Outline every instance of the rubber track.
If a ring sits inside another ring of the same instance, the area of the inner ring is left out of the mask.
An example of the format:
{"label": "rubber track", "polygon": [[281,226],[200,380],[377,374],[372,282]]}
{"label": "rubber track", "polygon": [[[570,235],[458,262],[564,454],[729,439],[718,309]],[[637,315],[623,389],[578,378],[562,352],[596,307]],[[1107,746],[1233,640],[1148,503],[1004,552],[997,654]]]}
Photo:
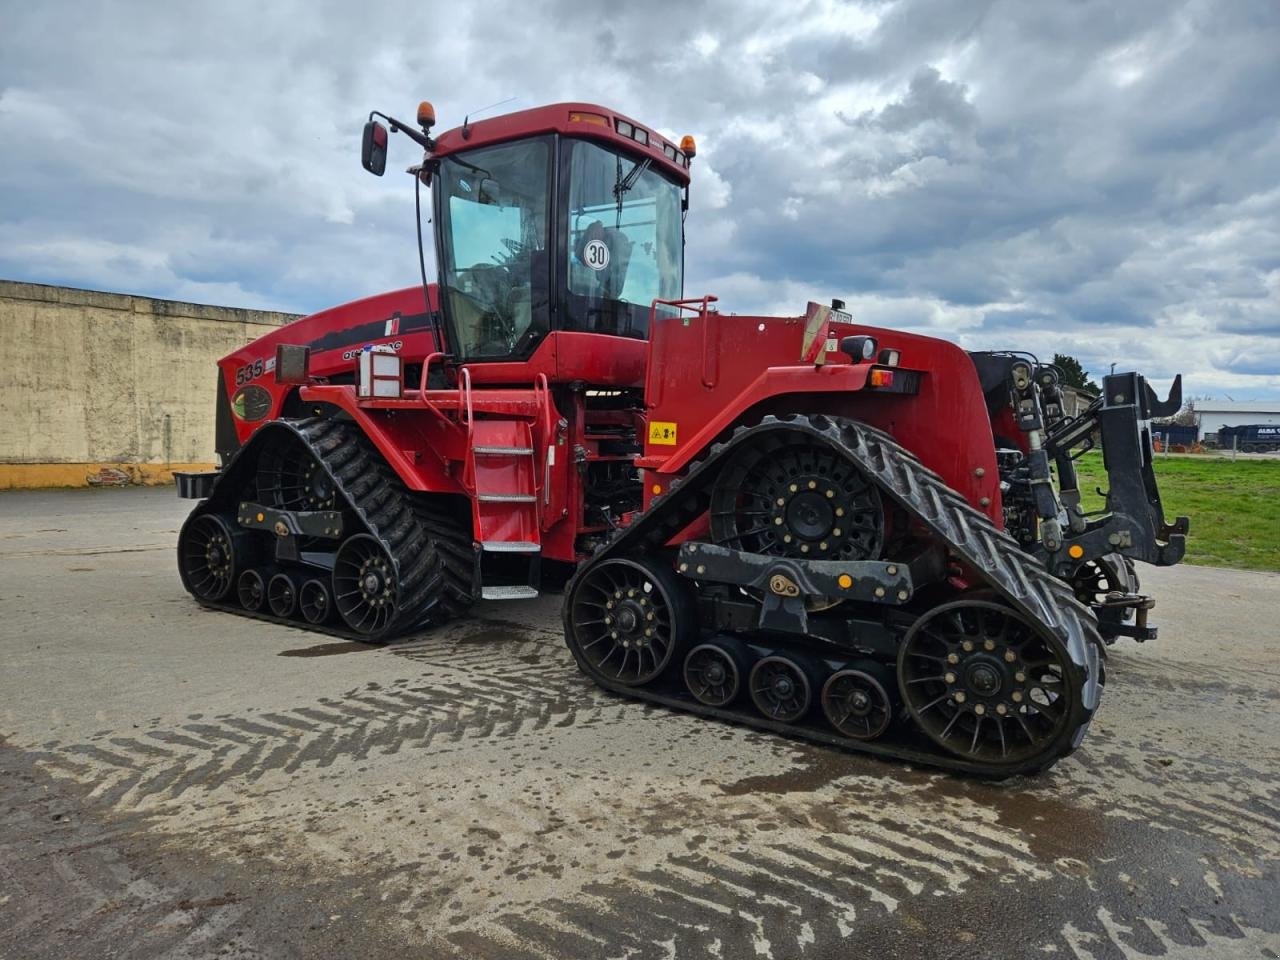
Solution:
{"label": "rubber track", "polygon": [[[729,440],[716,445],[646,511],[581,564],[565,592],[564,615],[566,640],[584,672],[603,688],[622,695],[824,743],[985,776],[1001,777],[1042,771],[1079,746],[1100,700],[1103,678],[1100,658],[1103,647],[1092,612],[1076,600],[1070,586],[1050,574],[1003,532],[888,434],[855,421],[825,416],[792,415],[784,417],[767,416],[757,425],[739,427]],[[572,647],[569,604],[578,579],[596,564],[611,558],[656,552],[709,508],[712,488],[721,467],[737,449],[767,435],[783,433],[825,442],[850,459],[889,496],[942,541],[1010,605],[1055,638],[1070,657],[1078,673],[1084,720],[1053,755],[1040,755],[1022,766],[998,768],[965,760],[937,750],[901,749],[876,741],[857,741],[829,731],[780,724],[748,710],[711,708],[686,698],[619,684],[592,672]]]}
{"label": "rubber track", "polygon": [[[396,617],[378,635],[363,634],[350,630],[336,613],[323,625],[312,625],[299,618],[279,618],[264,610],[250,613],[234,602],[195,599],[211,608],[355,640],[385,640],[428,626],[441,624],[465,611],[474,598],[474,568],[470,528],[433,503],[434,498],[410,491],[359,429],[350,422],[326,417],[300,420],[277,420],[262,427],[221,474],[209,498],[193,511],[191,517],[216,512],[233,521],[234,509],[251,478],[243,472],[256,466],[256,449],[267,443],[301,442],[328,474],[347,507],[345,513],[358,516],[364,531],[377,539],[391,558],[400,584]],[[327,579],[323,570],[314,575]]]}

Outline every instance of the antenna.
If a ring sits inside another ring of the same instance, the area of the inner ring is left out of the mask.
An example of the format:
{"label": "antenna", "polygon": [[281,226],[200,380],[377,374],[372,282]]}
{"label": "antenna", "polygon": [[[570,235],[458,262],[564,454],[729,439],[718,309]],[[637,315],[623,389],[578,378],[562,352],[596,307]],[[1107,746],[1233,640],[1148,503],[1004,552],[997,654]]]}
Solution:
{"label": "antenna", "polygon": [[470,134],[469,129],[469,122],[470,116],[477,115],[511,102],[517,100],[517,96],[512,96],[505,99],[473,111],[464,116],[464,122],[462,126],[462,136],[464,140],[469,139]]}

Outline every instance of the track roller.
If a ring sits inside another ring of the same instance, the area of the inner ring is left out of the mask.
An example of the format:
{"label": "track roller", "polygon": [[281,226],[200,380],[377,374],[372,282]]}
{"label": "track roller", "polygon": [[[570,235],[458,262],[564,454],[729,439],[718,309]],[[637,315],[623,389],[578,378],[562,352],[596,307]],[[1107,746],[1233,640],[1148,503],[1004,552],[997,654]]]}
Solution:
{"label": "track roller", "polygon": [[601,562],[576,581],[566,605],[570,615],[568,636],[572,651],[586,670],[628,687],[641,686],[657,678],[686,646],[696,628],[696,616],[687,584],[671,568],[668,559],[645,559],[619,558]]}
{"label": "track roller", "polygon": [[332,610],[332,596],[330,588],[324,581],[317,579],[310,579],[303,583],[298,592],[298,606],[303,617],[309,624],[321,624],[327,620]]}
{"label": "track roller", "polygon": [[822,689],[821,700],[824,713],[834,728],[846,736],[860,740],[871,740],[883,734],[892,720],[893,705],[888,691],[891,687],[891,673],[879,664],[868,662],[857,664],[841,669],[829,677]]}
{"label": "track roller", "polygon": [[751,697],[758,710],[771,720],[783,723],[793,723],[804,717],[812,704],[814,684],[814,671],[809,664],[791,656],[776,654],[761,659],[751,670],[749,682]]}
{"label": "track roller", "polygon": [[693,648],[685,659],[684,668],[684,678],[687,689],[700,702],[708,706],[721,707],[734,701],[742,689],[742,681],[747,672],[748,657],[741,642],[728,637],[721,637],[712,642],[701,644]]}
{"label": "track roller", "polygon": [[249,569],[242,572],[237,581],[237,593],[241,606],[248,611],[258,611],[263,608],[267,594],[266,583],[261,573],[254,569]]}
{"label": "track roller", "polygon": [[298,590],[296,582],[292,575],[285,573],[278,573],[269,580],[267,587],[267,600],[270,611],[278,617],[287,618],[293,615],[297,607]]}
{"label": "track roller", "polygon": [[209,601],[221,599],[229,593],[236,578],[236,536],[224,519],[216,515],[206,515],[191,518],[180,533],[178,546],[179,572],[185,587],[197,598]]}
{"label": "track roller", "polygon": [[398,575],[390,557],[377,539],[367,534],[357,534],[344,541],[336,556],[333,572],[333,591],[337,609],[349,628],[363,635],[377,634],[395,619],[398,601]]}

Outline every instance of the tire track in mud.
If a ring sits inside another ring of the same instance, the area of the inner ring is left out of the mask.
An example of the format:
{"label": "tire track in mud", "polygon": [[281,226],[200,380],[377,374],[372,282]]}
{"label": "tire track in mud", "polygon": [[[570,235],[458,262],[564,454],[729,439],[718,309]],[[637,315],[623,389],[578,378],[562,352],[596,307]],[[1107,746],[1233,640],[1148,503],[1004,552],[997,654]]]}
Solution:
{"label": "tire track in mud", "polygon": [[546,728],[625,720],[656,711],[607,695],[581,678],[563,646],[540,639],[514,640],[491,627],[478,633],[474,631],[451,642],[428,638],[383,648],[387,654],[424,664],[425,678],[383,686],[373,683],[336,697],[323,697],[308,705],[207,718],[193,713],[185,723],[156,727],[124,736],[107,733],[82,743],[49,743],[31,752],[32,758],[52,774],[92,785],[91,798],[118,810],[163,806],[194,790],[209,792],[234,782],[255,783],[271,773],[292,774],[303,768],[324,769],[340,761],[362,761],[372,753],[388,755],[498,736],[510,738],[535,734]]}
{"label": "tire track in mud", "polygon": [[164,842],[147,832],[145,816],[101,811],[86,795],[85,788],[47,776],[24,753],[0,740],[0,936],[0,957],[27,960],[102,960],[113,956],[136,960],[201,960],[214,957],[355,956],[368,960],[409,956],[411,945],[387,935],[387,911],[372,903],[337,929],[331,921],[350,899],[351,875],[320,876],[271,861],[243,865],[203,857],[190,843]]}
{"label": "tire track in mud", "polygon": [[[522,956],[621,955],[637,959],[682,956],[830,957],[861,946],[887,957],[1015,957],[1052,955],[1087,958],[1231,955],[1280,947],[1280,914],[1273,893],[1280,885],[1276,838],[1259,836],[1255,819],[1239,822],[1230,843],[1187,815],[1196,808],[1224,811],[1231,800],[1225,793],[1202,799],[1196,784],[1136,811],[1074,809],[1061,799],[1062,788],[1021,796],[939,779],[895,795],[893,784],[861,784],[868,812],[841,826],[828,815],[828,833],[811,824],[761,842],[736,842],[715,850],[713,839],[651,868],[582,887],[578,895],[534,903],[453,932],[446,940],[462,956],[503,957],[518,943]],[[928,820],[895,816],[895,804],[918,811],[929,790],[941,789],[941,802],[926,806]],[[1253,801],[1275,803],[1276,791],[1263,790]],[[788,819],[803,818],[801,806]]]}
{"label": "tire track in mud", "polygon": [[[1151,743],[1150,732],[1100,729],[1072,759],[1044,778],[991,786],[858,758],[808,791],[753,782],[751,795],[719,812],[712,796],[645,813],[639,830],[661,853],[652,865],[608,864],[611,871],[553,896],[461,919],[441,920],[429,933],[438,956],[497,957],[629,956],[824,957],[860,944],[889,956],[1032,956],[1048,948],[1065,957],[1118,958],[1216,949],[1227,955],[1280,942],[1280,920],[1270,892],[1280,887],[1280,801],[1275,776],[1187,745]],[[553,735],[555,728],[633,722],[648,713],[679,717],[602,694],[580,676],[553,634],[514,641],[505,627],[441,639],[427,638],[385,648],[381,653],[421,663],[425,679],[357,689],[290,708],[207,718],[68,745],[50,744],[36,757],[48,770],[94,787],[90,797],[115,810],[154,813],[187,794],[403,751],[445,751],[492,738]],[[389,861],[376,886],[413,921],[428,907],[417,871]],[[679,817],[707,821],[704,835],[681,839]],[[162,927],[173,922],[162,905],[143,915]],[[799,746],[797,757],[841,755]],[[728,730],[716,723],[688,735]]]}

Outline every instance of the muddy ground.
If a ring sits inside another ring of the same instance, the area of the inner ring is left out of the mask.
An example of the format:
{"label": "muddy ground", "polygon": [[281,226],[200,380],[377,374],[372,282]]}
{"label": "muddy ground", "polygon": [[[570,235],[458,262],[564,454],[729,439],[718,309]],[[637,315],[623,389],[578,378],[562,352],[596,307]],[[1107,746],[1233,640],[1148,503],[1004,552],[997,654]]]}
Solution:
{"label": "muddy ground", "polygon": [[1104,704],[1082,749],[1043,778],[992,785],[820,749],[614,699],[593,689],[574,668],[557,628],[558,598],[482,606],[468,623],[388,647],[372,648],[201,610],[183,594],[173,567],[173,542],[185,507],[168,489],[0,494],[0,957],[853,957],[1280,957],[1280,576],[1186,567],[1143,573],[1159,600],[1160,641],[1113,647]]}

